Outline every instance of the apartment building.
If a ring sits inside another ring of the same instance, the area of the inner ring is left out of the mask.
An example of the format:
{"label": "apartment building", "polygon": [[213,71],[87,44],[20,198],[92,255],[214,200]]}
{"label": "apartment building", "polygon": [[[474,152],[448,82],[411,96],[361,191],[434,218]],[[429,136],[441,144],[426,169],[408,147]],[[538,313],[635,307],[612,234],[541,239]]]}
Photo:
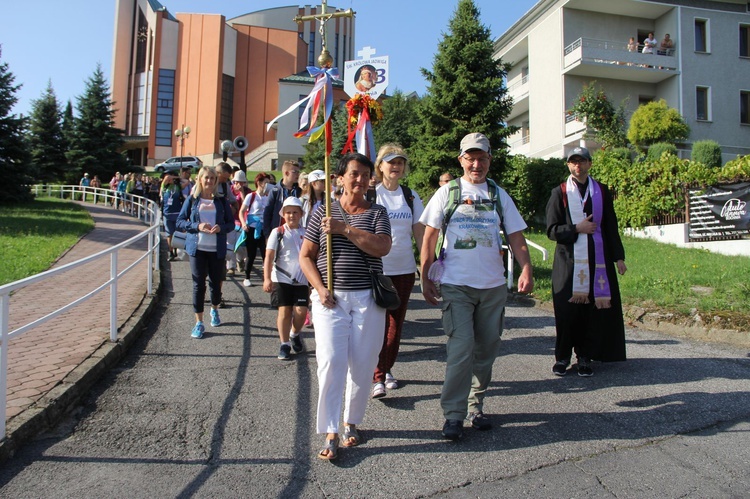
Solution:
{"label": "apartment building", "polygon": [[[171,13],[156,0],[116,0],[111,89],[116,108],[115,125],[125,130],[127,153],[134,165],[151,166],[171,156],[194,155],[200,157],[204,164],[213,165],[220,156],[219,143],[243,135],[249,140],[245,158],[249,168],[268,170],[287,159],[297,159],[303,157],[306,140],[293,138],[292,132],[297,130],[299,117],[293,113],[281,119],[277,127],[266,130],[269,121],[309,92],[314,82],[304,69],[309,65],[315,65],[322,46],[318,23],[310,21],[297,24],[294,16],[316,14],[319,7],[288,6],[251,12],[228,20],[221,14]],[[325,23],[328,47],[338,68],[346,61],[353,59],[355,18],[339,17]],[[334,88],[334,99],[347,100],[340,84]],[[175,131],[190,127],[190,134],[177,137]],[[329,6],[328,12],[339,10]]]}
{"label": "apartment building", "polygon": [[[692,142],[711,139],[721,143],[724,161],[750,153],[750,3],[744,0],[660,0],[541,0],[495,42],[495,57],[512,64],[506,83],[515,104],[507,122],[520,130],[509,139],[510,153],[544,158],[564,156],[566,151],[579,144],[594,147],[599,146],[583,124],[567,113],[584,86],[595,79],[615,105],[626,101],[627,117],[641,104],[664,98],[670,107],[678,109],[692,130],[689,139],[678,147],[683,156],[688,157]],[[644,41],[650,33],[660,42],[668,33],[673,41],[672,50],[661,50],[658,45],[652,53],[644,52]],[[636,47],[627,47],[631,36],[636,42]]]}

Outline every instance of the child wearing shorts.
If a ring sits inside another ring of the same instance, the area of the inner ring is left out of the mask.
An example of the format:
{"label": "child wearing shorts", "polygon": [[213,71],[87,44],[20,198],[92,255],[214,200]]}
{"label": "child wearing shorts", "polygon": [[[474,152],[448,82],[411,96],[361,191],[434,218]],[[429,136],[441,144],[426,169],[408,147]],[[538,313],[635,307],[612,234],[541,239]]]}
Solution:
{"label": "child wearing shorts", "polygon": [[271,294],[270,299],[271,307],[278,309],[277,327],[281,344],[278,356],[279,360],[291,360],[291,352],[299,353],[305,350],[300,334],[303,329],[309,303],[309,295],[308,282],[301,270],[299,262],[299,254],[304,236],[305,228],[300,226],[303,213],[303,204],[298,198],[288,197],[284,202],[280,213],[285,222],[282,226],[273,229],[266,243],[266,253],[264,263],[264,291]]}

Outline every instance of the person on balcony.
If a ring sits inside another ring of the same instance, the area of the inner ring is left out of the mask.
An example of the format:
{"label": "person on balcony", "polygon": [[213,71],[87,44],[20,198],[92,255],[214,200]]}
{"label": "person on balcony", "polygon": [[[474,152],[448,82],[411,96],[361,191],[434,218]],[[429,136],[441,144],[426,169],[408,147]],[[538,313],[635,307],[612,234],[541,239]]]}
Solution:
{"label": "person on balcony", "polygon": [[644,54],[654,54],[654,50],[658,43],[653,33],[649,33],[648,37],[644,40],[643,44],[644,46],[642,52]]}
{"label": "person on balcony", "polygon": [[670,37],[670,34],[666,33],[663,39],[660,43],[660,48],[657,53],[660,55],[670,55],[673,47],[673,41]]}
{"label": "person on balcony", "polygon": [[634,37],[630,37],[629,41],[627,45],[627,50],[630,52],[636,52],[637,50],[638,45]]}

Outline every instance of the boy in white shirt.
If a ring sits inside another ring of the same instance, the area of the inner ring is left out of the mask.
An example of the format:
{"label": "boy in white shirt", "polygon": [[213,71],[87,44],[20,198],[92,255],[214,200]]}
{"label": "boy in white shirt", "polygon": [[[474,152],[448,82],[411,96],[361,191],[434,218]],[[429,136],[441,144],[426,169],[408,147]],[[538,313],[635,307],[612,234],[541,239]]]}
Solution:
{"label": "boy in white shirt", "polygon": [[301,200],[295,197],[289,197],[284,201],[280,214],[285,220],[285,224],[272,230],[266,243],[266,254],[264,262],[264,291],[271,294],[271,306],[278,309],[277,327],[281,344],[278,356],[279,360],[290,360],[292,348],[296,354],[305,350],[300,334],[303,327],[309,303],[309,293],[308,282],[301,270],[299,262],[299,255],[306,228],[299,226],[303,215],[303,208]]}

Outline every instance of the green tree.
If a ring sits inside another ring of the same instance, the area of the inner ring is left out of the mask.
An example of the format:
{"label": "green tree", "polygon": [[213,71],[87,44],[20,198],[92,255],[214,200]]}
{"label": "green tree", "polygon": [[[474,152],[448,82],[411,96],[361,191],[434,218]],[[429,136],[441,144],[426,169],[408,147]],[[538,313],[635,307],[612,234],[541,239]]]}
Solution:
{"label": "green tree", "polygon": [[[332,135],[332,151],[329,158],[330,172],[334,172],[337,160],[341,157],[341,153],[346,141],[346,120],[347,114],[346,109],[342,106],[334,106],[331,117]],[[308,172],[317,169],[324,169],[325,161],[325,137],[321,136],[320,138],[312,142],[308,142],[304,146],[306,152],[303,158],[304,170]],[[318,124],[322,124],[323,116],[318,116]]]}
{"label": "green tree", "polygon": [[669,108],[665,100],[661,99],[639,106],[632,116],[627,135],[629,141],[641,147],[646,147],[657,142],[666,142],[673,143],[687,139],[690,133],[690,128],[676,109]]}
{"label": "green tree", "polygon": [[75,124],[72,104],[70,100],[68,100],[65,109],[62,114],[61,123],[61,128],[65,142],[66,153],[70,149],[70,145],[74,131]]}
{"label": "green tree", "polygon": [[627,141],[625,130],[625,102],[621,103],[617,108],[612,104],[604,91],[596,86],[596,80],[588,84],[584,84],[583,88],[569,112],[574,115],[580,121],[585,122],[587,126],[595,135],[604,148],[626,147]]}
{"label": "green tree", "polygon": [[0,49],[0,172],[2,172],[3,180],[0,184],[0,203],[6,204],[30,201],[32,197],[27,186],[32,180],[27,174],[28,154],[24,143],[25,119],[11,112],[18,100],[15,94],[22,85],[14,85],[15,77],[10,71],[7,63],[2,62]]}
{"label": "green tree", "polygon": [[117,170],[124,169],[127,165],[125,158],[119,151],[123,144],[123,131],[114,127],[114,103],[110,98],[109,88],[101,69],[101,65],[97,65],[96,69],[91,77],[87,80],[84,94],[77,98],[77,107],[78,115],[74,120],[74,125],[67,157],[71,165],[72,172],[68,175],[68,181],[75,183],[84,171],[90,173],[91,177],[98,174],[101,179],[110,178]]}
{"label": "green tree", "polygon": [[438,46],[431,71],[422,68],[422,72],[428,83],[427,93],[418,106],[417,125],[413,131],[415,141],[409,152],[413,168],[408,182],[423,196],[431,194],[438,185],[438,178],[443,171],[458,171],[457,155],[461,138],[468,133],[481,132],[488,137],[493,148],[493,160],[489,176],[500,180],[505,163],[506,138],[517,129],[506,126],[505,121],[512,108],[512,101],[502,80],[507,73],[508,65],[493,58],[493,42],[488,28],[480,23],[478,10],[473,0],[460,0],[448,28]]}
{"label": "green tree", "polygon": [[31,158],[32,172],[36,180],[42,182],[60,181],[64,179],[67,172],[67,161],[65,156],[66,146],[61,124],[61,112],[51,81],[40,98],[32,102],[32,109],[29,124],[28,142]]}
{"label": "green tree", "polygon": [[373,131],[376,143],[378,147],[386,143],[398,143],[407,150],[412,146],[413,142],[412,130],[417,123],[417,112],[418,98],[406,95],[397,89],[389,98],[383,100],[382,105],[383,115],[383,119],[373,127]]}

